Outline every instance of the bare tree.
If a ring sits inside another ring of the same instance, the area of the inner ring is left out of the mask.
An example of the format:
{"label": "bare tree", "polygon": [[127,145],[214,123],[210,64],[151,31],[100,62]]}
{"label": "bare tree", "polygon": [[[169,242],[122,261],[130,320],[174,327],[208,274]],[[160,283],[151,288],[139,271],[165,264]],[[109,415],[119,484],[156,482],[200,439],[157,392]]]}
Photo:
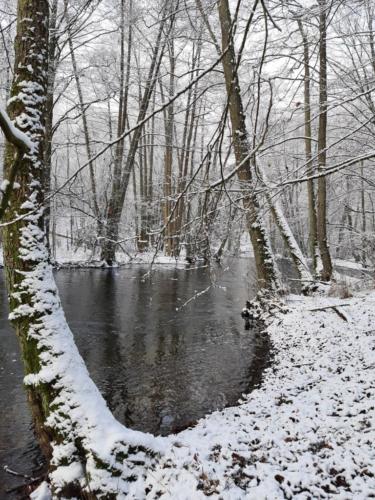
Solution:
{"label": "bare tree", "polygon": [[246,221],[254,252],[259,284],[260,288],[267,288],[271,290],[278,290],[279,284],[276,266],[259,208],[259,201],[254,191],[253,177],[254,173],[254,159],[249,142],[240,90],[233,39],[233,27],[228,0],[220,0],[218,8],[221,27],[223,59],[222,59],[229,105],[229,111],[232,128],[232,138],[236,162],[238,169],[237,176],[248,192],[243,199],[243,204],[246,211]]}
{"label": "bare tree", "polygon": [[[319,119],[318,142],[318,171],[323,173],[326,166],[326,160],[327,154],[326,150],[327,144],[327,109],[328,105],[327,101],[328,97],[327,92],[327,50],[326,46],[327,30],[327,14],[328,6],[326,0],[319,0],[319,31],[320,35],[319,50],[319,60],[320,64],[319,73]],[[318,178],[317,211],[317,234],[322,264],[321,277],[323,281],[330,281],[332,274],[332,264],[328,242],[327,227],[327,205],[326,182],[326,177],[323,175]]]}

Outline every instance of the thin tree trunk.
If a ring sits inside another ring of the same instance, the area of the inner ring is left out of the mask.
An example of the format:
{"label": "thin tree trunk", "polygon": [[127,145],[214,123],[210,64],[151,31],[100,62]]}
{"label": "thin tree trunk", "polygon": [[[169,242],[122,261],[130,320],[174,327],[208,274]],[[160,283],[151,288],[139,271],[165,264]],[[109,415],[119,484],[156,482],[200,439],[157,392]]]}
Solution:
{"label": "thin tree trunk", "polygon": [[[137,127],[132,136],[126,161],[124,167],[113,179],[111,193],[106,216],[106,224],[104,241],[101,251],[101,259],[108,265],[112,265],[116,259],[115,254],[116,250],[122,211],[131,173],[133,169],[136,155],[143,127]],[[153,51],[152,58],[144,91],[140,105],[137,123],[143,121],[146,115],[159,71],[165,43],[162,42],[166,20],[164,15],[165,8],[162,13],[162,18],[159,25],[159,30]]]}
{"label": "thin tree trunk", "polygon": [[[326,17],[327,5],[326,0],[319,0],[320,11],[319,16],[320,43],[319,48],[320,73],[319,74],[319,120],[318,143],[318,169],[320,173],[324,173],[326,167],[327,123],[327,62],[326,39],[327,34]],[[318,178],[317,211],[317,232],[320,254],[322,263],[321,280],[329,282],[332,275],[332,262],[328,243],[327,228],[327,206],[326,177],[323,175]]]}
{"label": "thin tree trunk", "polygon": [[94,165],[92,160],[93,156],[91,149],[91,143],[87,116],[83,96],[82,88],[75,55],[71,31],[70,24],[70,19],[67,11],[68,7],[67,0],[64,0],[65,4],[65,14],[67,21],[68,40],[74,76],[76,84],[79,101],[79,107],[82,119],[84,133],[86,153],[89,164],[89,171],[91,190],[91,195],[92,209],[97,222],[97,236],[100,237],[102,232],[101,215],[98,200],[97,189]]}
{"label": "thin tree trunk", "polygon": [[364,179],[364,175],[363,160],[361,163],[361,203],[362,225],[361,229],[362,233],[362,264],[364,268],[366,265],[366,207],[365,198]]}
{"label": "thin tree trunk", "polygon": [[283,239],[285,245],[292,259],[299,276],[300,280],[306,284],[311,284],[312,280],[312,276],[304,256],[296,239],[284,214],[280,204],[273,196],[271,191],[267,187],[267,179],[266,175],[258,165],[258,175],[260,179],[266,186],[265,195],[273,216],[275,222]]}
{"label": "thin tree trunk", "polygon": [[[172,178],[173,156],[174,121],[174,106],[173,103],[169,105],[164,118],[165,126],[165,139],[164,168],[163,193],[164,199],[162,206],[164,224],[166,224],[170,216],[172,208]],[[174,43],[173,34],[169,44],[169,79],[168,98],[171,99],[175,92],[175,66]],[[167,256],[173,255],[173,248],[174,244],[173,240],[174,228],[174,221],[170,221],[166,228],[164,240],[164,251]]]}
{"label": "thin tree trunk", "polygon": [[[196,120],[196,111],[198,84],[197,84],[189,89],[184,130],[184,136],[182,157],[180,167],[180,173],[178,187],[178,192],[181,193],[185,190],[188,180],[189,166],[190,163],[192,142],[193,138],[194,124]],[[180,250],[180,243],[182,235],[182,229],[185,219],[186,195],[179,198],[176,217],[174,228],[174,237],[173,256],[178,257]],[[200,49],[198,44],[197,53],[192,56],[193,60],[192,63],[191,80],[194,78],[194,71],[197,66],[199,67],[200,55]]]}
{"label": "thin tree trunk", "polygon": [[[311,115],[310,79],[310,65],[309,42],[303,28],[302,22],[299,18],[298,25],[303,42],[304,74],[304,108],[305,150],[307,169],[307,175],[310,176],[314,174],[314,168],[312,160],[312,138]],[[307,182],[308,204],[309,230],[309,239],[310,255],[312,259],[312,264],[314,276],[318,275],[319,248],[317,236],[317,224],[316,199],[313,179],[309,179]]]}
{"label": "thin tree trunk", "polygon": [[[54,90],[56,73],[57,60],[57,56],[56,52],[57,48],[57,40],[56,27],[58,0],[53,0],[51,7],[50,19],[48,53],[48,82],[46,104],[46,117],[45,130],[44,153],[44,166],[43,185],[45,193],[49,194],[51,187],[51,171],[52,151],[53,129]],[[45,208],[45,216],[44,216],[47,246],[49,247],[50,241],[50,229],[51,207],[51,201],[47,201]]]}

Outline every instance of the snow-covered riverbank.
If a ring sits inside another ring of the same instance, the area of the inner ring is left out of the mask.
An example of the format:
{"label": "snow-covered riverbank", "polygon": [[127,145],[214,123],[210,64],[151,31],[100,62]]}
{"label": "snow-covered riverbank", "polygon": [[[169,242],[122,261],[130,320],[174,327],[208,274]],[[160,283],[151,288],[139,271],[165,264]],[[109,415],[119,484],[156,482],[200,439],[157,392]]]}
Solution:
{"label": "snow-covered riverbank", "polygon": [[[133,486],[134,498],[141,498],[143,486],[150,490],[149,498],[171,498],[175,499],[202,498],[207,494],[223,498],[271,499],[276,498],[349,498],[362,499],[375,497],[374,465],[375,461],[375,410],[375,292],[350,299],[326,299],[291,297],[289,301],[291,312],[273,322],[269,331],[275,350],[273,366],[267,370],[262,387],[251,394],[241,406],[216,413],[202,420],[197,427],[172,438],[169,452],[162,460],[158,469],[149,473],[144,483]],[[335,304],[349,304],[338,309],[346,321],[332,309],[312,310]]]}
{"label": "snow-covered riverbank", "polygon": [[[197,499],[207,497],[229,499],[245,498],[254,500],[287,498],[300,499],[314,498],[367,499],[375,496],[374,464],[375,460],[375,318],[375,292],[370,292],[349,299],[288,297],[290,312],[277,318],[268,328],[275,352],[272,365],[265,373],[262,386],[246,397],[241,405],[207,416],[194,428],[165,438],[166,452],[153,468],[145,472],[145,476],[130,484],[127,498],[140,499],[144,498]],[[346,304],[337,308],[320,309],[336,304]],[[118,491],[118,499],[125,495]]]}

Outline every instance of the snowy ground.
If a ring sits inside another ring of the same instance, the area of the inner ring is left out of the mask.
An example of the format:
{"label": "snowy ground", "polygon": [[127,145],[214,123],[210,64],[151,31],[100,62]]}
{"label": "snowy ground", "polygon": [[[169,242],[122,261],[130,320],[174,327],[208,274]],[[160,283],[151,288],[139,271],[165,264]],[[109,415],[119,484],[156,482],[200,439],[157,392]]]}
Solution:
{"label": "snowy ground", "polygon": [[[312,499],[329,498],[362,500],[375,497],[375,409],[375,292],[369,292],[350,299],[288,297],[290,312],[277,318],[268,328],[274,348],[274,360],[265,373],[262,386],[246,397],[240,406],[214,413],[201,420],[196,427],[163,439],[166,451],[156,465],[131,485],[127,498],[138,499],[198,499],[207,497],[225,499]],[[346,304],[335,309],[313,310],[336,304]],[[118,498],[125,498],[119,491]]]}

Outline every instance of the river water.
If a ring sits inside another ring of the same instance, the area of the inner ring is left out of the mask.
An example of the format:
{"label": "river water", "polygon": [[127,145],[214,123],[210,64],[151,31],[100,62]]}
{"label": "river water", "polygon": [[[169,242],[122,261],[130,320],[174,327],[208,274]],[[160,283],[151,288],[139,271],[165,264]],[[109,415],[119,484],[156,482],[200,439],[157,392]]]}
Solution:
{"label": "river water", "polygon": [[[233,259],[221,267],[199,268],[156,266],[150,276],[146,276],[147,266],[133,265],[117,269],[65,269],[56,271],[55,275],[65,312],[80,351],[92,376],[116,417],[125,424],[135,429],[161,434],[176,432],[211,411],[235,404],[240,396],[258,382],[267,358],[268,343],[256,328],[246,332],[240,313],[246,299],[255,295],[254,265],[250,259]],[[3,273],[0,269],[0,466],[0,498],[5,498],[4,491],[23,481],[4,472],[4,464],[22,473],[32,474],[42,463],[42,458],[34,439],[32,424],[22,384],[22,371],[16,338],[7,321],[7,304]]]}

